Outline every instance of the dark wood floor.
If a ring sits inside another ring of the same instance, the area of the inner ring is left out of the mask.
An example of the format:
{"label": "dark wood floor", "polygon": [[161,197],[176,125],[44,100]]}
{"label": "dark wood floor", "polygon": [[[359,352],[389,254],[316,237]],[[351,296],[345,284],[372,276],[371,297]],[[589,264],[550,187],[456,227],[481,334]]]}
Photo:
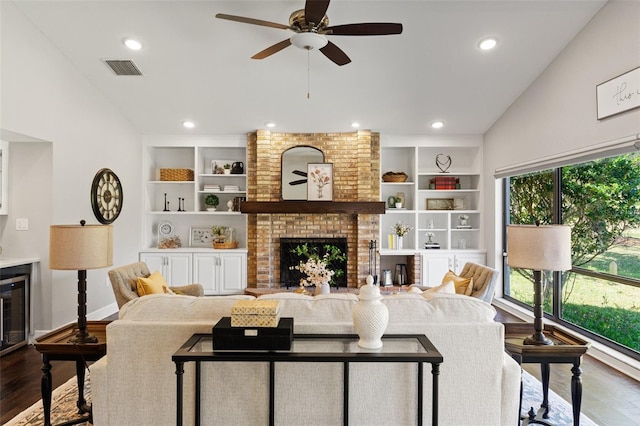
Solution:
{"label": "dark wood floor", "polygon": [[[601,426],[625,426],[640,425],[640,383],[621,374],[587,355],[582,363],[583,375],[583,395],[582,412]],[[0,424],[4,424],[16,415],[40,399],[41,357],[33,346],[26,346],[0,358]],[[550,388],[566,400],[570,402],[570,366],[554,365],[551,369]],[[75,364],[71,362],[58,361],[52,363],[53,388],[57,387],[75,375]],[[500,310],[495,320],[503,322],[514,322],[518,319]],[[524,368],[539,379],[539,367],[533,364],[526,364]]]}

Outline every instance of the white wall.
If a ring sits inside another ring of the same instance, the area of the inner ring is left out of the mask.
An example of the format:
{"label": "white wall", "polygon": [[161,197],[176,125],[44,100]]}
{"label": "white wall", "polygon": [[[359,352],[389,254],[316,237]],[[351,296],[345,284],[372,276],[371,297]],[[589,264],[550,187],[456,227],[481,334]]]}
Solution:
{"label": "white wall", "polygon": [[[75,320],[77,312],[77,276],[75,272],[52,271],[48,270],[48,227],[53,224],[77,223],[83,218],[89,223],[97,223],[90,205],[90,186],[96,172],[103,167],[111,168],[123,182],[124,201],[122,213],[114,224],[114,266],[136,261],[140,241],[141,217],[141,135],[42,35],[10,2],[2,1],[0,5],[1,72],[0,77],[0,127],[3,137],[18,135],[45,141],[31,146],[17,146],[31,143],[11,141],[10,153],[16,152],[15,164],[10,157],[10,168],[13,178],[10,184],[11,199],[10,214],[0,220],[0,243],[3,247],[3,257],[39,257],[41,261],[41,288],[35,291],[34,330],[48,330]],[[112,290],[105,283],[107,269],[88,271],[88,311],[90,319],[101,318],[115,303]],[[29,231],[15,232],[15,217],[27,217],[32,225]],[[46,206],[40,211],[33,202],[42,196]],[[33,170],[28,167],[44,163],[43,169]],[[35,155],[33,163],[28,160],[31,155]],[[22,179],[22,173],[30,173]]]}
{"label": "white wall", "polygon": [[496,193],[496,182],[492,175],[496,169],[640,133],[640,110],[631,111],[600,121],[596,120],[596,85],[640,66],[640,2],[630,1],[610,1],[557,57],[539,77],[496,122],[485,135],[484,166],[485,174],[484,191],[487,210],[484,226],[487,238],[488,262],[501,268],[501,195]]}

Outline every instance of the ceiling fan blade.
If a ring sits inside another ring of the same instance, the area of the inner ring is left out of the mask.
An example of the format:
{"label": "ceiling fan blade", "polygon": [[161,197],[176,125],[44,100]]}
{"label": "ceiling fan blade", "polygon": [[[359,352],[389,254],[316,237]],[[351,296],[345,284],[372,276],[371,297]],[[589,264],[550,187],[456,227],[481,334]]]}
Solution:
{"label": "ceiling fan blade", "polygon": [[215,15],[216,18],[228,20],[238,22],[275,28],[282,29],[291,29],[289,26],[281,24],[268,21],[261,20],[239,16],[238,16],[219,13]]}
{"label": "ceiling fan blade", "polygon": [[313,23],[316,25],[320,23],[324,17],[329,6],[330,0],[306,0],[305,5],[305,20],[307,24]]}
{"label": "ceiling fan blade", "polygon": [[290,182],[289,185],[293,186],[307,183],[307,179],[300,179],[302,180],[298,180]]}
{"label": "ceiling fan blade", "polygon": [[276,53],[292,44],[289,38],[284,40],[269,47],[257,53],[250,58],[254,59],[263,59]]}
{"label": "ceiling fan blade", "polygon": [[338,47],[330,41],[323,48],[319,49],[325,56],[335,63],[340,66],[345,65],[351,62],[350,58]]}
{"label": "ceiling fan blade", "polygon": [[297,175],[306,177],[309,175],[307,174],[309,173],[298,170],[293,170],[292,173]]}
{"label": "ceiling fan blade", "polygon": [[378,35],[382,35],[401,34],[403,29],[402,24],[396,23],[357,23],[355,24],[347,24],[327,27],[322,33],[330,35],[353,35],[357,36]]}

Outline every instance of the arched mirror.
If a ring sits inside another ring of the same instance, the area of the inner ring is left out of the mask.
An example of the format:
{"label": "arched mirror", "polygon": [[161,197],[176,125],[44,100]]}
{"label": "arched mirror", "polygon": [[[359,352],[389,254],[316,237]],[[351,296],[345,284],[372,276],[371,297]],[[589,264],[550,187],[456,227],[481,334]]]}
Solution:
{"label": "arched mirror", "polygon": [[282,200],[307,200],[307,163],[324,163],[324,155],[322,151],[316,148],[309,146],[297,146],[284,151],[281,157],[281,176]]}

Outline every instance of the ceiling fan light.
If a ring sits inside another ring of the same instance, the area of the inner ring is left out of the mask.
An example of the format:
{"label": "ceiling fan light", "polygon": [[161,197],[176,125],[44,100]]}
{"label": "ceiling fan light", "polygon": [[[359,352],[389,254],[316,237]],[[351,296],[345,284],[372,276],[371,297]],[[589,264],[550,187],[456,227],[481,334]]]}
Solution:
{"label": "ceiling fan light", "polygon": [[290,39],[291,43],[295,46],[302,49],[310,50],[315,49],[319,49],[325,46],[329,41],[322,35],[315,33],[309,32],[295,33]]}

